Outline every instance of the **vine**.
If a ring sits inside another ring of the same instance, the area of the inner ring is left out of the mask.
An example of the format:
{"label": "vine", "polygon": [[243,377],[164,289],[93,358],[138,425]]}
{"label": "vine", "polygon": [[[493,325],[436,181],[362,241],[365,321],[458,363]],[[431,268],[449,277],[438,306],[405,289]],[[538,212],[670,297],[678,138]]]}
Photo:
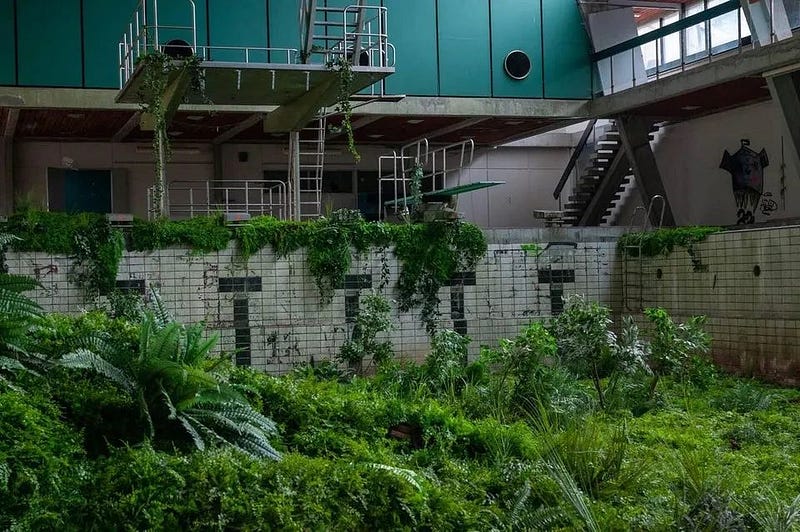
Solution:
{"label": "vine", "polygon": [[665,228],[653,231],[628,233],[621,236],[618,242],[618,248],[622,250],[634,248],[640,248],[643,257],[654,257],[660,255],[667,256],[673,252],[676,247],[681,247],[686,249],[691,257],[695,252],[694,245],[704,240],[710,235],[722,231],[722,227],[704,226],[686,226],[688,227]]}
{"label": "vine", "polygon": [[152,203],[149,208],[156,218],[162,218],[165,213],[165,167],[171,156],[171,147],[168,132],[167,110],[164,104],[163,97],[169,85],[171,75],[175,72],[185,72],[189,79],[189,92],[200,94],[206,102],[203,73],[200,67],[201,59],[193,54],[181,59],[174,58],[160,51],[156,50],[139,57],[138,64],[142,69],[143,82],[137,93],[142,111],[153,118],[153,146],[156,176],[153,188]]}
{"label": "vine", "polygon": [[354,134],[351,120],[352,114],[352,106],[350,100],[352,92],[352,83],[354,79],[354,75],[352,69],[352,65],[346,57],[342,56],[327,63],[328,69],[338,74],[338,90],[335,110],[342,115],[342,121],[339,129],[345,133],[347,141],[347,149],[357,163],[360,161],[361,157],[355,145]]}

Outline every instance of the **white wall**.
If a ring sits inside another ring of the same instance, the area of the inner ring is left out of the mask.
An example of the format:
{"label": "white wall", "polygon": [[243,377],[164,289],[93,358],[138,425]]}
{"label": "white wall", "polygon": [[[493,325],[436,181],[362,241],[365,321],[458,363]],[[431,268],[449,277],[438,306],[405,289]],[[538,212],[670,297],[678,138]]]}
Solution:
{"label": "white wall", "polygon": [[[485,227],[510,228],[542,226],[542,221],[533,219],[532,209],[558,209],[557,201],[552,198],[552,191],[569,158],[572,136],[557,135],[548,142],[516,143],[515,147],[502,147],[488,151],[477,151],[473,165],[461,175],[461,183],[481,180],[506,181],[505,185],[466,194],[459,198],[459,209],[467,219]],[[146,189],[153,184],[154,165],[149,143],[98,143],[20,142],[15,145],[16,164],[15,175],[19,183],[14,195],[25,197],[44,208],[47,204],[47,168],[64,168],[63,158],[69,157],[78,169],[115,169],[128,176],[130,205],[132,213],[143,218],[147,216]],[[264,170],[288,170],[288,155],[284,146],[260,144],[225,144],[221,151],[223,180],[262,180]],[[211,145],[191,145],[174,143],[172,160],[167,167],[168,182],[189,180],[206,181],[214,178],[214,157]],[[373,172],[378,170],[378,156],[391,153],[390,149],[377,146],[360,146],[361,161],[357,165],[346,149],[330,148],[324,166],[330,170],[354,169]],[[357,196],[353,194],[323,194],[323,209],[357,208]],[[239,161],[239,152],[247,153],[246,162]]]}
{"label": "white wall", "polygon": [[[658,165],[678,225],[733,225],[737,224],[737,210],[731,186],[731,174],[719,168],[725,149],[732,154],[740,149],[741,139],[749,139],[754,151],[766,150],[769,160],[764,176],[764,194],[770,193],[778,208],[768,216],[758,209],[754,213],[756,223],[777,219],[800,217],[800,183],[797,166],[792,159],[789,143],[785,142],[784,153],[782,157],[782,127],[779,112],[771,101],[677,124],[666,128],[655,150]],[[785,174],[785,207],[781,200],[781,173]]]}

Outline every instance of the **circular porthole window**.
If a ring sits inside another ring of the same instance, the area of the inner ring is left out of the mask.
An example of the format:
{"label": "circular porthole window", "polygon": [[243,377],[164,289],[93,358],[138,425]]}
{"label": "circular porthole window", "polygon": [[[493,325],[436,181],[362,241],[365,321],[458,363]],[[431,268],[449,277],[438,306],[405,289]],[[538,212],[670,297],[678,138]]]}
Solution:
{"label": "circular porthole window", "polygon": [[504,61],[504,68],[507,74],[512,78],[516,80],[524,80],[530,73],[532,65],[529,56],[524,52],[520,50],[515,50],[508,53]]}
{"label": "circular porthole window", "polygon": [[189,43],[181,39],[175,39],[170,41],[164,46],[163,51],[164,54],[175,59],[183,59],[189,57],[194,53]]}

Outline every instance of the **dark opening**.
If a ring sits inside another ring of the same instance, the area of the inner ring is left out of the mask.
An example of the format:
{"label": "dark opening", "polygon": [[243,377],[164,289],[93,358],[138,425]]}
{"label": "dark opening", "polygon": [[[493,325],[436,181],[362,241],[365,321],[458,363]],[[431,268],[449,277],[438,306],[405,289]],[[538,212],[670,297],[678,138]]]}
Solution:
{"label": "dark opening", "polygon": [[663,272],[661,268],[657,269],[656,274],[657,279],[662,279],[663,275]]}
{"label": "dark opening", "polygon": [[370,66],[370,56],[368,52],[363,50],[360,54],[359,59],[359,66]]}
{"label": "dark opening", "polygon": [[753,268],[753,274],[755,277],[759,277],[761,272],[760,266],[759,265],[755,265]]}
{"label": "dark opening", "polygon": [[179,39],[173,39],[164,46],[163,53],[175,59],[183,59],[192,55],[193,51],[190,45],[186,41]]}
{"label": "dark opening", "polygon": [[504,67],[507,74],[512,78],[518,80],[524,79],[530,74],[531,68],[531,61],[527,54],[519,50],[516,50],[509,53],[506,57],[504,63]]}

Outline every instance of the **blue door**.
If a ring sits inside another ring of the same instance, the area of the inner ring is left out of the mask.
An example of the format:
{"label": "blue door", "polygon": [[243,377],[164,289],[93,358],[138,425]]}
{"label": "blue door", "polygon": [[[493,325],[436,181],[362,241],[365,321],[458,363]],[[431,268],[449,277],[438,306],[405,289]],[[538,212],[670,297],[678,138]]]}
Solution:
{"label": "blue door", "polygon": [[69,212],[85,212],[108,213],[112,212],[111,175],[110,170],[66,170],[64,176],[64,211]]}

